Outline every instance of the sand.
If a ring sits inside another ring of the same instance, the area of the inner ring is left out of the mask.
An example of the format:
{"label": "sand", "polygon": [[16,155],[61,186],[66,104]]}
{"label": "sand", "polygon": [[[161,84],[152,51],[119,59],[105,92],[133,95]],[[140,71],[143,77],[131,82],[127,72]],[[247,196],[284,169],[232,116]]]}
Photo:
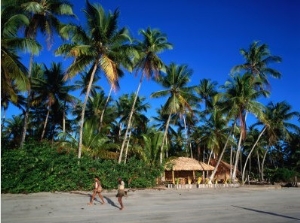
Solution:
{"label": "sand", "polygon": [[142,222],[140,223],[155,222],[162,223],[166,222],[181,223],[196,222],[213,223],[217,222],[224,223],[228,222],[232,223],[241,222],[248,223],[252,222],[259,223],[276,222],[280,223],[291,222],[300,222],[300,188],[261,187],[255,187],[244,186],[236,188],[208,188],[178,189],[170,188],[158,189],[130,190],[127,197],[124,197],[123,201],[125,208],[120,212],[119,205],[115,196],[116,191],[105,191],[102,193],[107,204],[101,205],[98,198],[91,207],[87,205],[91,196],[91,192],[78,191],[74,192],[62,192],[48,193],[48,192],[28,194],[1,194],[1,223],[62,223],[77,222],[83,223],[106,222],[113,223]]}

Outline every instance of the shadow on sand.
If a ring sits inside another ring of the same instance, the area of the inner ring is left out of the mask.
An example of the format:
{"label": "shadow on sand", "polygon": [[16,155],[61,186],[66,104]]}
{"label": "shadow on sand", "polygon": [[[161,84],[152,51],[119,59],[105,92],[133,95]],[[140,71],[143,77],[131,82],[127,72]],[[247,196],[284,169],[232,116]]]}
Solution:
{"label": "shadow on sand", "polygon": [[284,218],[296,220],[300,220],[299,218],[292,217],[288,216],[275,213],[271,212],[263,211],[255,209],[243,207],[237,206],[232,205],[232,207],[234,207],[246,210],[255,212],[265,214],[276,216]]}
{"label": "shadow on sand", "polygon": [[[73,191],[69,193],[76,194],[77,194],[89,197],[89,201],[91,199],[92,195],[91,193],[87,193],[81,192]],[[119,210],[119,208],[111,199],[106,196],[103,196],[103,197],[107,202],[109,204],[114,207],[118,208]],[[97,198],[96,196],[94,200],[95,201],[96,201],[100,203],[101,203]]]}

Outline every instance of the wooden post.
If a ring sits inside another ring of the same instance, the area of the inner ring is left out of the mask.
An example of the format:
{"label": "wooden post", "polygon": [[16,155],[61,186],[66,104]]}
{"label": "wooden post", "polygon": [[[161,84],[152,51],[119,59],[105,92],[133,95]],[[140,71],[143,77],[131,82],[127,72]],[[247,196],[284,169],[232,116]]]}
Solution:
{"label": "wooden post", "polygon": [[172,180],[173,184],[175,184],[174,171],[173,169],[172,171]]}

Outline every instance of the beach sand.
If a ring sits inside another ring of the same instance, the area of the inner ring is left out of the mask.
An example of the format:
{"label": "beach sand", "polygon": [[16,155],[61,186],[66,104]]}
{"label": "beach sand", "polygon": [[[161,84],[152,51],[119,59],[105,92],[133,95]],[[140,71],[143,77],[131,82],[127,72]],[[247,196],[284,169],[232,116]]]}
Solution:
{"label": "beach sand", "polygon": [[214,188],[174,189],[170,188],[135,190],[129,190],[128,196],[123,198],[124,210],[120,211],[116,196],[116,191],[102,191],[107,204],[101,205],[98,197],[92,206],[87,206],[92,192],[84,192],[80,191],[72,192],[60,192],[50,193],[46,192],[29,194],[1,194],[1,223],[68,223],[72,222],[79,223],[113,222],[124,223],[130,222],[132,223],[139,222],[143,223],[152,222],[165,223],[163,222],[184,223],[192,222],[213,223],[217,222],[224,223],[235,223],[239,222],[248,223],[252,222],[259,223],[267,223],[300,222],[300,188],[288,188],[257,186],[243,186],[235,188]]}

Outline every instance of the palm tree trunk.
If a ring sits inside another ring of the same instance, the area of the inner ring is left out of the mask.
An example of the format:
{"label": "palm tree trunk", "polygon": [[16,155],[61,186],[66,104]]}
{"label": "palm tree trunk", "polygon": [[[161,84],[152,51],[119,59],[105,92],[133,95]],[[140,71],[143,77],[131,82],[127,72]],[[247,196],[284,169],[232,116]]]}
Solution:
{"label": "palm tree trunk", "polygon": [[128,151],[129,144],[132,132],[133,131],[130,131],[126,146],[125,154],[124,163],[126,163]]}
{"label": "palm tree trunk", "polygon": [[234,181],[236,178],[237,169],[239,158],[240,153],[241,149],[241,146],[243,135],[241,132],[240,136],[237,149],[235,156],[234,165],[232,177],[232,181]]}
{"label": "palm tree trunk", "polygon": [[50,112],[50,109],[48,105],[47,113],[44,123],[43,130],[41,136],[41,141],[44,137],[44,136],[46,129],[47,124]]}
{"label": "palm tree trunk", "polygon": [[[241,148],[242,140],[245,134],[246,129],[242,130],[244,129],[241,129],[240,138],[239,137],[238,147],[236,152],[235,161],[232,177],[232,180],[235,180],[236,178],[237,168],[239,159],[240,151],[241,153]],[[248,113],[246,112],[244,120],[242,123],[244,123],[246,122],[247,115]],[[246,124],[242,124],[244,125]]]}
{"label": "palm tree trunk", "polygon": [[262,181],[266,180],[264,178],[264,165],[268,150],[267,148],[266,151],[265,151],[261,165],[261,181]]}
{"label": "palm tree trunk", "polygon": [[256,151],[257,160],[257,164],[259,176],[261,175],[261,165],[260,160],[259,153],[260,152]]}
{"label": "palm tree trunk", "polygon": [[[26,136],[28,125],[29,116],[29,112],[31,101],[31,87],[30,85],[27,94],[27,100],[25,112],[24,119],[24,121],[22,133],[22,137],[20,143],[20,148],[23,148],[25,142]],[[32,53],[30,56],[29,66],[28,75],[29,82],[31,86],[31,75],[32,71],[33,59],[34,57]]]}
{"label": "palm tree trunk", "polygon": [[245,175],[245,171],[247,164],[248,160],[257,144],[264,133],[266,129],[266,127],[264,127],[260,133],[256,141],[252,147],[245,161],[244,168],[243,166],[242,179],[242,183],[244,186],[245,181],[244,183]]}
{"label": "palm tree trunk", "polygon": [[99,132],[101,132],[101,130],[103,123],[104,114],[107,106],[110,99],[113,88],[112,86],[111,86],[108,97],[107,98],[103,109],[101,113],[100,120],[99,128]]}
{"label": "palm tree trunk", "polygon": [[[210,179],[210,183],[213,180],[218,169],[219,165],[221,161],[227,146],[228,142],[229,142],[229,138],[231,137],[234,127],[234,124],[232,128],[232,129],[228,137],[227,138],[226,142],[224,146],[220,155],[219,157],[218,155],[218,160],[214,170],[213,171],[211,175],[209,181]],[[208,163],[209,165],[209,162]]]}
{"label": "palm tree trunk", "polygon": [[85,110],[86,106],[89,96],[91,88],[93,83],[94,77],[97,67],[98,62],[95,62],[94,65],[93,69],[88,86],[86,93],[85,99],[82,107],[81,116],[80,124],[79,135],[78,152],[78,156],[79,160],[81,158],[82,148],[83,129],[84,125],[85,115]]}
{"label": "palm tree trunk", "polygon": [[160,152],[160,164],[162,164],[163,155],[161,154],[163,154],[163,150],[165,139],[166,141],[169,125],[169,124],[171,120],[171,114],[169,114],[169,115],[166,126],[163,138],[161,147]]}
{"label": "palm tree trunk", "polygon": [[231,146],[230,151],[230,179],[232,179],[233,171],[232,165],[233,161],[233,146]]}
{"label": "palm tree trunk", "polygon": [[65,131],[66,126],[65,128],[66,124],[66,114],[65,110],[66,106],[66,102],[64,102],[63,110],[63,114],[62,129],[63,133],[65,133],[66,129]]}
{"label": "palm tree trunk", "polygon": [[121,148],[119,157],[118,162],[119,163],[121,163],[123,154],[124,146],[125,148],[126,141],[128,137],[128,131],[130,130],[131,126],[131,122],[135,107],[135,106],[140,89],[142,84],[143,78],[144,75],[142,74],[140,79],[138,87],[136,91],[135,96],[132,107],[130,113],[127,126],[124,137]]}

